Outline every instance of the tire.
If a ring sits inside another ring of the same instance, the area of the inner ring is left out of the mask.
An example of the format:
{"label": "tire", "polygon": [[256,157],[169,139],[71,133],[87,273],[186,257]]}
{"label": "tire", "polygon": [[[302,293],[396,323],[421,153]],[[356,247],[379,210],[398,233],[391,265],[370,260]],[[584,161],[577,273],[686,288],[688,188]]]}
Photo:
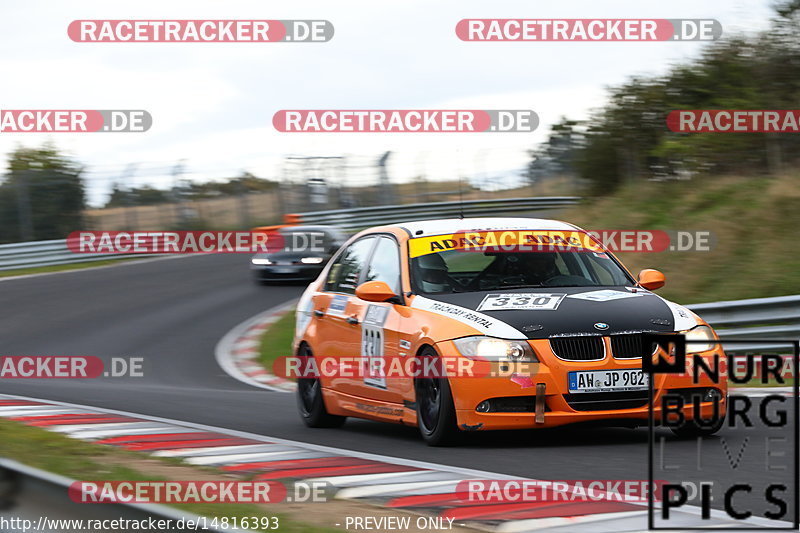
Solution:
{"label": "tire", "polygon": [[[419,430],[424,441],[430,446],[447,446],[453,444],[459,435],[455,410],[448,378],[419,378],[415,380],[415,388],[417,419]],[[419,358],[428,357],[439,357],[432,347],[426,347],[418,356]]]}
{"label": "tire", "polygon": [[[346,420],[346,417],[329,414],[325,408],[320,380],[317,378],[304,378],[298,380],[297,392],[296,396],[299,410],[301,417],[306,425],[313,428],[332,428],[341,427]],[[308,345],[302,345],[298,351],[298,357],[314,357]]]}

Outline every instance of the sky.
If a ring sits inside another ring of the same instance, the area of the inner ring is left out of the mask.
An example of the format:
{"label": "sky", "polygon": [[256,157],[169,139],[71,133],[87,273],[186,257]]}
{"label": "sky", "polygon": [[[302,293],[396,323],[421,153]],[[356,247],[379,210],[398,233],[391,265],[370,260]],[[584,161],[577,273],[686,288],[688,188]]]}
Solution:
{"label": "sky", "polygon": [[[563,116],[580,120],[605,102],[607,87],[623,83],[629,76],[662,74],[670,65],[695,57],[705,44],[697,42],[462,42],[455,36],[455,25],[461,18],[716,18],[726,34],[757,31],[768,26],[772,0],[674,0],[670,2],[643,2],[639,0],[564,0],[552,3],[535,0],[355,1],[192,1],[0,1],[0,109],[147,109],[154,119],[148,132],[75,134],[0,133],[0,159],[19,146],[36,147],[49,141],[85,166],[90,204],[102,204],[114,181],[164,187],[171,185],[170,169],[182,160],[187,180],[232,178],[245,170],[263,178],[280,178],[285,156],[349,156],[348,182],[364,183],[376,180],[375,160],[386,151],[393,151],[388,167],[390,178],[398,182],[423,174],[429,179],[452,179],[458,176],[504,177],[519,173],[529,159],[528,151],[545,139],[550,125]],[[534,109],[542,122],[533,133],[433,134],[279,133],[272,126],[272,115],[280,109]],[[67,26],[75,19],[327,19],[335,26],[335,36],[328,43],[74,43],[67,36]]]}

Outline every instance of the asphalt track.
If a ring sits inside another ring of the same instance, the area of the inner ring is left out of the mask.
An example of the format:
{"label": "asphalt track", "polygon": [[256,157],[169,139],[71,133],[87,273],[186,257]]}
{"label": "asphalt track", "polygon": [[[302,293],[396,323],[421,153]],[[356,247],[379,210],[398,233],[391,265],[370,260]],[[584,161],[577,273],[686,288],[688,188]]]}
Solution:
{"label": "asphalt track", "polygon": [[[144,357],[144,377],[81,380],[7,379],[0,381],[0,392],[84,404],[194,422],[317,444],[537,479],[647,479],[648,454],[647,429],[572,428],[546,431],[473,433],[465,435],[464,444],[454,448],[429,448],[420,440],[414,428],[351,419],[341,430],[307,430],[296,414],[294,395],[255,388],[227,376],[214,360],[214,347],[222,336],[246,318],[300,295],[302,286],[257,286],[250,281],[247,256],[230,254],[149,261],[106,268],[0,281],[0,334],[2,355],[93,355],[107,360],[112,357]],[[792,428],[771,429],[756,421],[755,429],[726,428],[716,437],[704,440],[702,473],[696,470],[697,443],[674,440],[668,431],[656,433],[665,438],[664,461],[669,466],[681,465],[681,471],[660,471],[656,464],[657,479],[718,480],[717,490],[735,481],[751,483],[759,494],[769,482],[791,481]],[[752,503],[754,514],[776,507],[763,503],[763,495],[736,497],[736,501]],[[766,469],[767,445],[775,452],[785,451],[788,456],[771,459],[774,464],[787,464],[788,471]],[[766,437],[789,437],[789,443],[767,443]],[[793,511],[791,485],[784,497]],[[714,498],[714,507],[721,507],[722,493]],[[741,460],[733,466],[744,444]],[[787,402],[790,422],[794,414]]]}

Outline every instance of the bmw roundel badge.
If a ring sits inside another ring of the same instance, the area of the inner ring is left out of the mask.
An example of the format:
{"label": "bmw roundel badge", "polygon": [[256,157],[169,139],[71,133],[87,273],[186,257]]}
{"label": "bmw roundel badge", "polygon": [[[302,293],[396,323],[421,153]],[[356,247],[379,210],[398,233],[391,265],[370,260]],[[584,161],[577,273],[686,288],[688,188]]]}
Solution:
{"label": "bmw roundel badge", "polygon": [[610,326],[606,323],[602,322],[598,322],[594,324],[594,328],[595,328],[602,331],[607,330],[609,327]]}

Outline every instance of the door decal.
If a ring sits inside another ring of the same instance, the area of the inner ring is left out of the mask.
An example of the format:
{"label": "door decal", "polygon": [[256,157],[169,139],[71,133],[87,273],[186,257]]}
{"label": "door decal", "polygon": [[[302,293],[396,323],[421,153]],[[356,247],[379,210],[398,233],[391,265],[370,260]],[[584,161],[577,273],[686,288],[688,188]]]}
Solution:
{"label": "door decal", "polygon": [[362,336],[361,340],[362,356],[365,365],[364,380],[365,385],[386,390],[386,381],[384,369],[385,362],[384,357],[384,324],[388,315],[388,308],[377,305],[369,305],[362,323]]}

